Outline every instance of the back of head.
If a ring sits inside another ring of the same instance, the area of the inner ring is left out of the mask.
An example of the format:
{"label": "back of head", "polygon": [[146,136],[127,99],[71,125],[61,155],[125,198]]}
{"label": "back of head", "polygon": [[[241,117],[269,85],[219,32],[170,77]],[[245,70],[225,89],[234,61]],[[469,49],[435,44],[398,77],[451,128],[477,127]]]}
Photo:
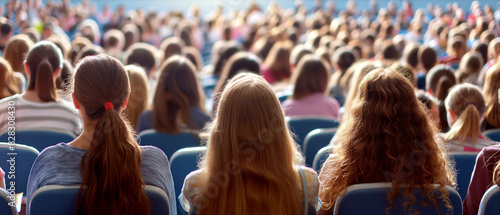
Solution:
{"label": "back of head", "polygon": [[403,61],[409,65],[414,69],[417,69],[418,63],[419,62],[418,59],[419,46],[417,44],[413,43],[412,43],[408,45],[403,49]]}
{"label": "back of head", "polygon": [[490,42],[488,46],[488,54],[491,60],[498,61],[498,59],[500,56],[500,38],[497,37]]}
{"label": "back of head", "polygon": [[3,57],[10,63],[13,70],[17,72],[21,72],[25,74],[23,62],[25,59],[26,55],[30,49],[34,46],[34,44],[28,36],[24,35],[15,35],[8,40],[3,53]]}
{"label": "back of head", "polygon": [[[280,104],[269,84],[260,76],[252,74],[240,74],[233,78],[222,93],[216,118],[211,130],[207,145],[208,149],[200,164],[204,175],[202,184],[208,186],[202,186],[195,200],[199,214],[302,214],[302,196],[299,190],[294,167],[298,162],[299,156],[289,133]],[[218,191],[214,196],[211,184],[220,182],[219,172],[227,172],[227,186],[217,187]]]}
{"label": "back of head", "polygon": [[485,101],[478,86],[466,83],[465,83],[453,87],[450,92],[445,101],[445,106],[447,111],[451,111],[457,118],[453,125],[450,124],[450,130],[445,135],[445,140],[449,141],[458,139],[462,142],[466,142],[469,137],[472,143],[475,143],[480,133],[480,123],[481,117],[485,110]]}
{"label": "back of head", "polygon": [[293,92],[292,99],[300,99],[315,93],[326,93],[328,82],[330,76],[330,72],[327,68],[326,63],[320,58],[314,55],[305,55],[302,59],[297,66],[293,74],[292,79],[292,83],[294,84],[294,88]]}
{"label": "back of head", "polygon": [[418,53],[418,60],[421,65],[426,72],[428,72],[436,65],[437,61],[437,54],[435,50],[427,46],[420,46]]}
{"label": "back of head", "polygon": [[196,126],[191,124],[190,115],[190,108],[193,106],[203,110],[204,95],[203,94],[194,65],[186,58],[181,56],[176,55],[171,57],[163,63],[159,70],[159,73],[157,79],[157,85],[152,106],[153,124],[153,128],[158,131],[169,133],[176,133],[180,131],[178,124],[178,121],[186,125],[191,129],[201,129]]}
{"label": "back of head", "polygon": [[30,49],[27,55],[26,60],[27,65],[30,72],[29,78],[30,77],[28,86],[27,90],[36,91],[37,94],[40,100],[44,102],[57,101],[57,96],[55,82],[55,78],[53,73],[62,68],[63,58],[61,51],[54,43],[46,41],[42,41],[37,43],[34,47]]}
{"label": "back of head", "polygon": [[134,64],[139,66],[143,68],[145,72],[149,75],[150,74],[152,69],[155,68],[157,60],[156,54],[156,50],[157,51],[155,47],[149,44],[145,43],[135,43],[126,50],[124,57],[124,63],[127,65]]}
{"label": "back of head", "polygon": [[460,62],[459,69],[458,73],[462,73],[468,76],[476,74],[479,74],[484,64],[482,58],[480,54],[476,52],[467,52],[462,58]]}
{"label": "back of head", "polygon": [[56,81],[57,89],[59,89],[66,90],[69,85],[73,75],[73,67],[69,61],[65,59],[63,62],[63,65],[59,76],[57,80]]}
{"label": "back of head", "polygon": [[132,129],[136,127],[139,117],[142,112],[146,108],[148,104],[149,92],[149,88],[148,79],[145,72],[143,68],[138,66],[132,65],[128,65],[124,67],[128,74],[130,82],[131,91],[131,95],[127,104],[127,108],[123,111],[127,115],[131,125],[132,125]]}
{"label": "back of head", "polygon": [[382,56],[384,60],[388,60],[395,61],[400,59],[400,52],[399,50],[393,42],[389,40],[388,41],[384,41],[382,44],[381,49]]}
{"label": "back of head", "polygon": [[340,48],[339,48],[333,53],[332,58],[332,64],[337,66],[340,70],[344,72],[353,64],[357,61],[357,56],[354,55],[352,50],[350,48],[346,47],[342,47]]}
{"label": "back of head", "polygon": [[0,34],[1,38],[7,37],[11,34],[13,33],[13,29],[9,21],[10,20],[4,20],[7,22],[0,22]]}
{"label": "back of head", "polygon": [[260,67],[261,61],[256,55],[249,52],[238,52],[231,57],[226,64],[223,69],[221,76],[214,92],[221,92],[224,88],[228,81],[243,71],[250,72],[256,74],[260,74]]}
{"label": "back of head", "polygon": [[81,214],[83,208],[85,207],[88,214],[104,213],[109,214],[136,214],[149,213],[149,201],[143,190],[144,183],[140,172],[141,154],[139,147],[132,134],[132,130],[126,125],[126,119],[122,117],[120,113],[130,93],[130,87],[127,74],[122,65],[118,60],[106,55],[98,55],[85,58],[77,65],[74,80],[74,96],[89,119],[96,121],[93,137],[89,148],[82,157],[81,166],[82,181],[77,201],[77,214]]}
{"label": "back of head", "polygon": [[[337,132],[339,146],[338,144],[334,150],[333,163],[322,168],[320,179],[322,186],[320,193],[323,208],[331,209],[337,197],[350,185],[359,183],[382,182],[392,182],[393,190],[389,192],[387,198],[389,202],[400,193],[398,187],[404,184],[408,187],[401,193],[405,200],[405,208],[409,209],[414,202],[414,197],[410,190],[417,188],[424,189],[424,195],[432,201],[432,205],[437,207],[436,198],[433,193],[431,184],[440,184],[439,191],[447,193],[443,186],[451,182],[451,175],[441,151],[433,138],[437,131],[429,121],[422,105],[416,98],[413,87],[409,81],[395,71],[387,69],[375,69],[365,76],[359,86],[359,91],[350,108],[348,120],[343,121]],[[411,171],[400,167],[411,163]],[[438,198],[446,202],[449,196],[445,195]]]}
{"label": "back of head", "polygon": [[434,67],[430,70],[426,77],[426,87],[432,91],[428,93],[433,94],[439,101],[443,101],[446,97],[450,88],[457,83],[454,73],[454,69],[447,65],[442,64]]}
{"label": "back of head", "polygon": [[223,70],[228,61],[232,56],[242,50],[240,46],[237,42],[233,41],[226,41],[222,46],[221,48],[219,57],[215,63],[214,68],[213,75],[219,77],[220,77]]}
{"label": "back of head", "polygon": [[106,50],[113,48],[117,49],[122,50],[124,45],[125,39],[123,32],[120,31],[115,29],[111,29],[104,34],[103,45]]}
{"label": "back of head", "polygon": [[302,44],[299,44],[292,49],[290,56],[290,64],[297,66],[302,57],[306,55],[307,54],[313,54],[313,50],[310,48]]}
{"label": "back of head", "polygon": [[485,98],[487,108],[486,111],[485,118],[489,124],[496,128],[500,128],[500,105],[498,102],[498,90],[500,87],[500,63],[496,63],[486,71],[485,82],[483,89],[483,94]]}
{"label": "back of head", "polygon": [[183,49],[185,46],[184,42],[179,38],[177,37],[170,37],[166,39],[161,43],[160,49],[163,53],[163,59],[164,61],[168,59],[170,57],[174,55],[183,55]]}
{"label": "back of head", "polygon": [[392,69],[404,76],[414,87],[417,85],[417,80],[415,76],[416,72],[412,70],[414,69],[407,66],[396,63],[395,63],[391,66],[391,70]]}

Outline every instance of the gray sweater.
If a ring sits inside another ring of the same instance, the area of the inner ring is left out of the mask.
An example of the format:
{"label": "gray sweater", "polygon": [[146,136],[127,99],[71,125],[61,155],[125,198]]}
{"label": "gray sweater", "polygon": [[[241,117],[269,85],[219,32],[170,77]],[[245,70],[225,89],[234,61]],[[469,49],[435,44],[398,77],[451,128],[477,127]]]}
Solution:
{"label": "gray sweater", "polygon": [[[86,150],[73,147],[63,142],[58,144],[44,149],[35,160],[29,175],[27,190],[27,214],[29,215],[29,206],[33,193],[39,188],[46,185],[70,185],[81,184],[82,180],[80,173],[80,166],[81,160]],[[176,209],[176,200],[172,175],[169,166],[169,162],[167,156],[158,148],[151,146],[139,146],[142,150],[141,172],[145,184],[155,186],[161,188],[168,196],[171,208],[170,214],[177,214]]]}

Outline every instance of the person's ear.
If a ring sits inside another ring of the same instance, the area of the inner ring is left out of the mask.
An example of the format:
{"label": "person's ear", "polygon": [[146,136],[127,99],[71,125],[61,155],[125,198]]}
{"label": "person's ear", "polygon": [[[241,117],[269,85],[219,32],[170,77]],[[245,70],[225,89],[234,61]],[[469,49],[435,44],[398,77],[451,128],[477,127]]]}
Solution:
{"label": "person's ear", "polygon": [[26,75],[29,77],[31,73],[30,72],[29,67],[26,60],[23,62],[25,73],[26,71]]}
{"label": "person's ear", "polygon": [[449,110],[447,110],[450,116],[450,117],[454,123],[456,121],[458,117],[457,116],[451,109]]}
{"label": "person's ear", "polygon": [[130,96],[131,95],[127,96],[127,97],[122,106],[122,110],[125,109],[126,109]]}
{"label": "person's ear", "polygon": [[75,109],[80,109],[80,105],[75,96],[73,92],[71,95],[72,95],[72,99]]}
{"label": "person's ear", "polygon": [[56,71],[55,70],[53,74],[54,78],[57,78],[59,75],[62,69],[63,68],[58,68]]}

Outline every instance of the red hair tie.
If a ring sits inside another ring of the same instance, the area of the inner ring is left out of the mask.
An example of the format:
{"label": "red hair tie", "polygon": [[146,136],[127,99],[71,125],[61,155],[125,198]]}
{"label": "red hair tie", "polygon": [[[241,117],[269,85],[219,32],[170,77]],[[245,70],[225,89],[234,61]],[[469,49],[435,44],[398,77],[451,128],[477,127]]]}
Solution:
{"label": "red hair tie", "polygon": [[110,102],[106,102],[104,105],[106,110],[113,109],[113,104]]}

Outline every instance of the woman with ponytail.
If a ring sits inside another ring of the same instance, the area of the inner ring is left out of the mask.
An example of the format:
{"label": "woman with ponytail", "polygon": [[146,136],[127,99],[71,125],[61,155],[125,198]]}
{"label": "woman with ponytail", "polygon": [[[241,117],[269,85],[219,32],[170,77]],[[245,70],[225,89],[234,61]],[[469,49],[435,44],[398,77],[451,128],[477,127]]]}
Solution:
{"label": "woman with ponytail", "polygon": [[442,137],[445,141],[449,143],[449,151],[479,151],[486,146],[494,145],[494,142],[488,140],[481,135],[480,122],[485,110],[485,101],[478,86],[467,83],[464,83],[453,87],[445,100],[444,105],[445,105],[448,122],[450,129],[447,133],[443,134]]}
{"label": "woman with ponytail", "polygon": [[[145,185],[151,185],[161,188],[168,196],[170,202],[175,204],[175,197],[172,178],[167,157],[160,149],[150,146],[139,146],[134,137],[133,132],[122,112],[126,107],[130,93],[130,86],[128,76],[122,64],[117,60],[107,55],[98,55],[83,59],[77,66],[74,78],[73,99],[74,106],[78,109],[83,120],[84,126],[82,134],[71,143],[60,143],[43,150],[35,161],[30,173],[27,191],[28,207],[33,193],[40,187],[51,184],[59,184],[63,185],[80,184],[80,190],[78,194],[76,214],[149,214],[150,208],[149,200],[143,191]],[[176,214],[176,207],[171,207],[170,214]]]}
{"label": "woman with ponytail", "polygon": [[76,110],[72,107],[71,103],[57,99],[56,80],[60,73],[62,67],[63,57],[61,51],[54,43],[46,41],[38,42],[28,53],[24,65],[29,82],[26,91],[22,94],[17,94],[0,100],[0,134],[6,132],[8,128],[9,107],[15,106],[16,130],[47,130],[61,132],[76,135],[80,133],[81,129],[81,120]]}
{"label": "woman with ponytail", "polygon": [[442,64],[433,67],[426,76],[426,91],[431,95],[436,98],[438,102],[438,106],[440,119],[439,128],[441,132],[447,132],[449,129],[449,127],[447,119],[446,110],[444,106],[444,101],[447,96],[449,91],[457,82],[456,78],[454,74],[455,70],[447,65]]}

